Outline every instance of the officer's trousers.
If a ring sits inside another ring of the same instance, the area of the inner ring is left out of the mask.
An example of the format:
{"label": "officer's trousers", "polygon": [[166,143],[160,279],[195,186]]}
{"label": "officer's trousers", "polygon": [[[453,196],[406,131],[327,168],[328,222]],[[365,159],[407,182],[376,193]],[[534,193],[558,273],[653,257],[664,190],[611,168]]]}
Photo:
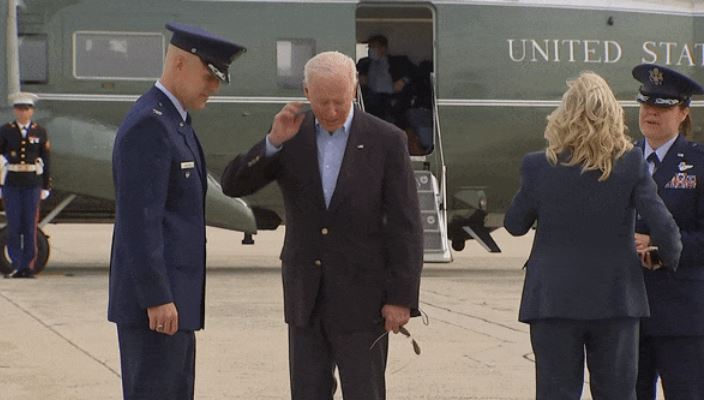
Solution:
{"label": "officer's trousers", "polygon": [[657,377],[661,377],[663,393],[666,400],[704,400],[704,336],[642,336],[640,340],[639,355],[639,369],[637,385],[637,400],[656,400]]}
{"label": "officer's trousers", "polygon": [[2,189],[7,222],[7,241],[9,256],[15,269],[20,270],[33,269],[37,251],[37,226],[39,215],[39,206],[41,190],[40,186],[9,186],[5,185]]}
{"label": "officer's trousers", "polygon": [[170,336],[152,331],[146,326],[134,326],[123,324],[117,324],[121,362],[121,366],[124,400],[192,400],[194,396],[195,358],[196,347],[194,331],[180,331]]}

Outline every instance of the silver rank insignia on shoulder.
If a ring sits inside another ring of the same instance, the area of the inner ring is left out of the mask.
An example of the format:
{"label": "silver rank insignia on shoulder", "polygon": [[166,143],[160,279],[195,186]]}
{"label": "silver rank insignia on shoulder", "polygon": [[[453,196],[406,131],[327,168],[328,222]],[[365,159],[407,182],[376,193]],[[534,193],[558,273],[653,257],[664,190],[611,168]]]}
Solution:
{"label": "silver rank insignia on shoulder", "polygon": [[151,110],[153,111],[153,113],[160,116],[164,114],[160,111],[156,109]]}
{"label": "silver rank insignia on shoulder", "polygon": [[694,165],[688,164],[684,161],[682,161],[678,166],[679,171],[682,172],[686,171],[694,167]]}

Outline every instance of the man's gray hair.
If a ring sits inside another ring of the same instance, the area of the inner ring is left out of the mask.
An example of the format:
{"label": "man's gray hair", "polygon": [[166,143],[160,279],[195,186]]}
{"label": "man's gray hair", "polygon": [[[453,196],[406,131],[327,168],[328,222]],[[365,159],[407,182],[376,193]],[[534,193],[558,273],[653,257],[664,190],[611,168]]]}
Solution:
{"label": "man's gray hair", "polygon": [[306,63],[304,69],[304,85],[307,86],[314,76],[318,76],[322,75],[329,76],[343,76],[348,77],[354,88],[357,81],[355,64],[352,58],[342,53],[335,51],[329,51],[317,54]]}

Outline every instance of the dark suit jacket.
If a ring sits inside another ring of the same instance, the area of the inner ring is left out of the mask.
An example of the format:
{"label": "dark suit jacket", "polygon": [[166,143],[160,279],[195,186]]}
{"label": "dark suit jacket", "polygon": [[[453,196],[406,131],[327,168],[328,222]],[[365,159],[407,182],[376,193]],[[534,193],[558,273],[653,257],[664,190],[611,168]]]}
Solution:
{"label": "dark suit jacket", "polygon": [[32,122],[26,138],[23,138],[19,127],[16,122],[11,122],[0,127],[0,154],[6,157],[10,164],[34,164],[37,158],[41,158],[44,165],[42,175],[38,175],[34,172],[18,172],[8,171],[6,178],[5,185],[22,187],[33,186],[40,186],[44,189],[50,189],[51,184],[50,175],[50,147],[47,133],[45,129],[36,123]]}
{"label": "dark suit jacket", "polygon": [[108,317],[113,322],[129,324],[148,324],[146,308],[174,301],[179,314],[179,328],[183,330],[202,329],[204,322],[205,235],[205,219],[206,169],[202,150],[188,123],[183,123],[181,117],[168,97],[154,86],[136,102],[124,120],[117,133],[113,155],[113,176],[116,193],[116,213],[110,271]]}
{"label": "dark suit jacket", "polygon": [[618,317],[642,317],[650,315],[640,261],[636,253],[634,238],[636,209],[640,212],[656,234],[655,242],[666,265],[675,268],[678,263],[681,245],[678,229],[673,219],[656,192],[656,187],[649,174],[646,164],[639,149],[634,149],[618,159],[607,181],[598,182],[599,171],[581,172],[581,167],[553,166],[547,161],[543,152],[530,153],[524,157],[521,169],[521,188],[514,198],[505,218],[505,227],[513,235],[524,235],[534,223],[538,223],[533,246],[527,267],[520,312],[520,321],[527,322],[544,318],[599,319]]}
{"label": "dark suit jacket", "polygon": [[319,169],[314,117],[310,111],[297,135],[285,144],[279,154],[265,158],[265,140],[258,143],[247,154],[236,157],[226,168],[222,177],[223,192],[230,196],[244,196],[254,192],[276,179],[284,197],[286,217],[286,233],[281,254],[286,322],[300,326],[306,326],[318,300],[324,320],[337,329],[349,331],[369,329],[382,322],[380,310],[385,303],[417,309],[422,258],[422,230],[415,182],[407,151],[405,134],[396,127],[370,115],[357,110],[354,114],[349,137],[335,191],[328,210],[325,205]]}
{"label": "dark suit jacket", "polygon": [[[683,135],[679,135],[653,177],[658,189],[658,193],[673,216],[680,229],[683,248],[678,266],[675,271],[665,268],[652,271],[645,270],[644,274],[652,317],[642,321],[642,333],[649,335],[703,335],[704,267],[703,228],[704,176],[703,145],[686,141]],[[696,184],[683,187],[672,183],[673,178],[682,173]],[[648,234],[653,238],[656,233],[645,223],[643,216],[637,223],[637,232]],[[643,140],[638,143],[638,147],[643,150],[644,144]]]}

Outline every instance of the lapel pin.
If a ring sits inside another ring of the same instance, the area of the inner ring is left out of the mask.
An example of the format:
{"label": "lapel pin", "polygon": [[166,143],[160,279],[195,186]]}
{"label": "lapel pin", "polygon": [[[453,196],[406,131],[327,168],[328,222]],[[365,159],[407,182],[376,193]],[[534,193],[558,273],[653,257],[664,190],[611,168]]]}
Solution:
{"label": "lapel pin", "polygon": [[359,144],[358,146],[357,144],[357,149],[364,149],[364,145],[363,144]]}
{"label": "lapel pin", "polygon": [[680,157],[684,157],[684,153],[677,153],[677,156]]}
{"label": "lapel pin", "polygon": [[154,109],[152,110],[154,114],[159,115],[161,116],[162,114],[162,112],[156,109]]}

